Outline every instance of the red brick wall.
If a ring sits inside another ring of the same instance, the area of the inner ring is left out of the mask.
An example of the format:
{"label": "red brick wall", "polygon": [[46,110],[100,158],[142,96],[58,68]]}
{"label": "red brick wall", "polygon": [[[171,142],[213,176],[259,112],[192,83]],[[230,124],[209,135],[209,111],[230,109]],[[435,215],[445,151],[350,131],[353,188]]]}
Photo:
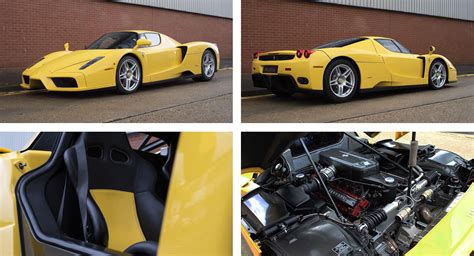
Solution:
{"label": "red brick wall", "polygon": [[82,49],[103,34],[112,31],[132,29],[140,29],[157,31],[170,36],[180,42],[203,41],[217,43],[220,49],[222,58],[232,58],[232,19],[227,19],[162,9],[92,0],[62,0],[58,1],[46,0],[25,0],[5,1],[1,0],[0,5],[0,68],[24,68],[48,53],[63,49],[64,42],[69,42],[71,49]]}
{"label": "red brick wall", "polygon": [[335,40],[357,36],[370,35],[384,36],[394,38],[416,53],[427,53],[429,45],[435,45],[438,53],[442,54],[449,58],[455,65],[474,64],[474,22],[465,21],[402,13],[337,5],[316,3],[300,0],[242,0],[242,73],[249,73],[253,53],[257,51],[310,48]]}

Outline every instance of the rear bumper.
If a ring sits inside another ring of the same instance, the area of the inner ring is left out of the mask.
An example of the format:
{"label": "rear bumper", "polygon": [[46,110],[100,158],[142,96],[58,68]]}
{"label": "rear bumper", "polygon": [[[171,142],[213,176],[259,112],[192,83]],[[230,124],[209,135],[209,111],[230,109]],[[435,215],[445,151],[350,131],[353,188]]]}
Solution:
{"label": "rear bumper", "polygon": [[[317,65],[313,63],[308,59],[292,59],[294,60],[274,61],[266,61],[254,60],[252,63],[252,79],[255,87],[258,87],[270,89],[278,87],[292,87],[297,90],[323,90],[323,85],[324,65]],[[264,72],[264,68],[268,66],[276,67],[277,71],[273,73]]]}
{"label": "rear bumper", "polygon": [[454,68],[450,68],[452,67],[448,68],[448,81],[449,83],[453,83],[458,81],[457,74],[457,70],[453,67]]}

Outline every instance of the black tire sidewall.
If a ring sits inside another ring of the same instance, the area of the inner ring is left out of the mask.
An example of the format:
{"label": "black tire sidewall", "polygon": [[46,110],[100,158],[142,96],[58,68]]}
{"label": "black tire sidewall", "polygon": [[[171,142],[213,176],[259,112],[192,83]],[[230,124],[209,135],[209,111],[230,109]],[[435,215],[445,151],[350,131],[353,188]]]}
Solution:
{"label": "black tire sidewall", "polygon": [[[120,61],[117,67],[116,74],[116,88],[118,93],[123,94],[130,94],[136,92],[140,87],[142,84],[143,75],[140,63],[136,58],[129,56],[124,56]],[[124,61],[129,60],[129,59],[133,60],[137,64],[140,74],[139,83],[137,87],[134,90],[130,91],[124,89],[120,83],[119,76],[120,69]]]}
{"label": "black tire sidewall", "polygon": [[[442,89],[447,84],[448,80],[448,71],[446,66],[444,62],[438,59],[438,60],[433,61],[430,66],[428,74],[428,84],[430,89],[437,90]],[[431,80],[432,74],[432,67],[437,63],[439,63],[444,66],[444,67],[446,71],[446,80],[442,87],[435,87],[432,82]]]}
{"label": "black tire sidewall", "polygon": [[[339,59],[330,63],[327,67],[324,73],[323,82],[323,92],[327,99],[333,102],[338,103],[346,102],[350,100],[356,93],[359,89],[360,83],[360,79],[359,74],[356,68],[352,62],[343,59]],[[340,64],[344,64],[350,67],[352,70],[354,74],[356,82],[355,83],[355,87],[351,93],[347,96],[343,98],[339,97],[333,93],[329,85],[330,76],[331,72],[334,68],[335,67]]]}

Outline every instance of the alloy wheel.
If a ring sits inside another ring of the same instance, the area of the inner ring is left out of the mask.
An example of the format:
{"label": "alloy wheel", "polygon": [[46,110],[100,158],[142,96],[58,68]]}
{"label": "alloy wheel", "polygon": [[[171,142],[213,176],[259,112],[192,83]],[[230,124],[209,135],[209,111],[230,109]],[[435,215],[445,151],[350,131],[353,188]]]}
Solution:
{"label": "alloy wheel", "polygon": [[203,59],[203,61],[202,62],[204,75],[209,78],[210,77],[212,77],[215,71],[215,67],[216,67],[214,55],[210,52],[208,51],[204,54]]}
{"label": "alloy wheel", "polygon": [[437,88],[440,88],[444,86],[446,82],[446,69],[444,65],[440,62],[438,62],[434,64],[431,69],[431,76],[430,78],[433,86]]}
{"label": "alloy wheel", "polygon": [[337,96],[341,98],[345,98],[351,94],[355,87],[355,76],[354,72],[348,65],[344,64],[339,64],[333,68],[330,74],[329,79],[329,85],[332,92]]}
{"label": "alloy wheel", "polygon": [[135,60],[131,59],[128,59],[123,62],[119,68],[119,76],[120,86],[127,91],[131,91],[135,90],[138,86],[140,81],[141,71],[140,73],[140,68],[138,64]]}

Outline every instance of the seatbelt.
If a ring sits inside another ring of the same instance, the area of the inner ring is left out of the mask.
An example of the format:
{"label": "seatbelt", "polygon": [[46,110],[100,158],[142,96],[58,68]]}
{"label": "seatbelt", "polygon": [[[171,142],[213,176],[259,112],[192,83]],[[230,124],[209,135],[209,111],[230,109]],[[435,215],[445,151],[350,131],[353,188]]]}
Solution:
{"label": "seatbelt", "polygon": [[87,205],[87,199],[89,186],[87,157],[85,148],[84,141],[80,139],[76,146],[69,149],[66,151],[71,151],[73,158],[74,159],[70,159],[67,153],[68,157],[65,157],[65,161],[67,168],[68,174],[75,188],[78,199],[79,208],[81,217],[84,239],[85,243],[89,241]]}
{"label": "seatbelt", "polygon": [[66,171],[65,177],[63,191],[60,206],[60,208],[58,212],[57,223],[60,230],[62,229],[62,225],[64,213],[64,207],[67,190],[67,186],[68,174]]}

